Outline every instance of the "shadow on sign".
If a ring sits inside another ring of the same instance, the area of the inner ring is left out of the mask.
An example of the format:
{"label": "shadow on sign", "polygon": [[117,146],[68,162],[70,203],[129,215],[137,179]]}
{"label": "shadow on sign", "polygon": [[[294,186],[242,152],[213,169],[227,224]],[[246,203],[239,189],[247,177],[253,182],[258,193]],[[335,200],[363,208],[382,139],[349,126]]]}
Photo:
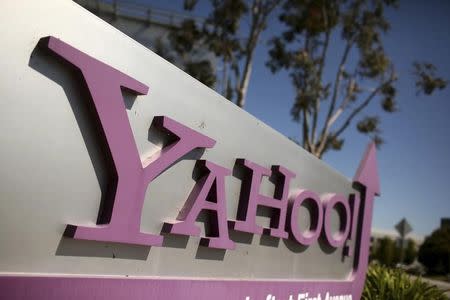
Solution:
{"label": "shadow on sign", "polygon": [[[28,66],[62,87],[75,117],[96,175],[101,192],[100,206],[97,224],[108,224],[110,220],[117,183],[117,175],[101,124],[92,101],[88,101],[91,96],[81,73],[72,67],[68,67],[65,61],[55,58],[39,43],[32,51]],[[55,254],[62,256],[78,256],[119,258],[147,260],[151,247],[147,246],[75,239],[71,238],[67,228],[57,247]],[[163,146],[171,142],[167,134],[154,129],[152,124],[148,132],[148,141],[158,146]],[[162,247],[186,248],[188,238],[181,237],[166,236]],[[132,109],[136,96],[124,90],[122,92],[125,106],[128,110]],[[182,159],[197,160],[204,154],[204,149],[197,149],[179,159],[176,163]],[[197,258],[202,258],[202,251],[198,250]]]}

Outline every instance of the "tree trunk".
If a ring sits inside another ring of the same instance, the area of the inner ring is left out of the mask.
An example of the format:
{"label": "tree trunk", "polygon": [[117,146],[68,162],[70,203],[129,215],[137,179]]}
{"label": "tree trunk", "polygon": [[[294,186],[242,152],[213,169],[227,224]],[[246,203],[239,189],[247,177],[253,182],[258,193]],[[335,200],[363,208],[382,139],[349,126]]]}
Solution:
{"label": "tree trunk", "polygon": [[246,96],[251,75],[252,70],[254,50],[255,50],[263,24],[265,24],[260,21],[264,21],[266,16],[262,15],[264,12],[261,11],[261,2],[258,0],[254,0],[252,7],[252,17],[249,36],[246,43],[244,57],[246,58],[244,68],[242,75],[241,80],[236,87],[237,96],[236,103],[239,107],[243,108],[245,105]]}
{"label": "tree trunk", "polygon": [[[224,59],[223,63],[222,78],[222,95],[225,97],[227,93],[228,79],[228,66],[226,61]],[[232,99],[227,99],[230,100]]]}
{"label": "tree trunk", "polygon": [[239,107],[243,108],[245,106],[245,102],[249,83],[252,71],[253,61],[253,57],[254,47],[247,55],[247,59],[245,64],[244,71],[242,75],[241,82],[237,91],[237,98],[236,103]]}

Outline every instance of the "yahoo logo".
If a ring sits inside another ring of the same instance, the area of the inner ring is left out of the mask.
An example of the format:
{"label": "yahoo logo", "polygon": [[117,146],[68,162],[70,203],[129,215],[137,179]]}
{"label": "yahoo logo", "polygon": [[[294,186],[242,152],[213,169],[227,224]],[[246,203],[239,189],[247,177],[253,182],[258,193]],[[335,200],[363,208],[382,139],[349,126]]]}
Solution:
{"label": "yahoo logo", "polygon": [[[193,236],[200,236],[201,231],[195,222],[199,214],[204,210],[212,212],[215,218],[208,235],[201,239],[202,245],[213,248],[226,249],[235,249],[235,244],[229,237],[228,229],[255,234],[264,234],[283,239],[291,238],[300,244],[306,246],[313,244],[321,237],[332,247],[336,248],[344,246],[345,255],[352,256],[351,248],[346,246],[347,240],[355,240],[356,249],[354,268],[349,277],[350,281],[338,282],[322,282],[330,291],[335,284],[342,285],[336,291],[354,290],[361,291],[367,266],[371,222],[374,196],[379,194],[379,187],[374,144],[368,148],[353,181],[359,193],[347,197],[337,194],[327,194],[320,196],[310,190],[298,190],[290,194],[290,182],[297,175],[282,166],[273,166],[269,169],[245,159],[237,159],[236,163],[244,170],[245,176],[243,180],[238,212],[235,220],[229,220],[226,209],[225,184],[226,177],[231,175],[231,171],[210,161],[198,160],[196,166],[201,174],[176,220],[164,224],[163,231],[174,234]],[[68,225],[66,232],[75,239],[81,239],[156,246],[162,246],[164,236],[157,234],[140,232],[141,214],[148,185],[156,178],[185,155],[197,148],[212,148],[216,144],[213,139],[189,128],[168,117],[155,117],[153,125],[174,137],[173,141],[143,163],[140,158],[128,119],[121,91],[122,88],[138,95],[148,94],[148,86],[117,70],[91,57],[54,37],[48,37],[43,42],[47,48],[80,71],[87,85],[107,143],[117,175],[117,184],[111,211],[99,211],[99,215],[107,213],[109,222],[92,227]],[[269,228],[264,228],[256,223],[257,210],[260,205],[274,210]],[[275,190],[272,198],[259,193],[261,182],[264,176],[274,178]],[[308,230],[300,230],[298,222],[301,207],[307,207],[311,216],[311,223]],[[336,232],[332,231],[331,218],[333,209],[339,211],[340,219],[340,229]],[[343,283],[350,284],[345,288],[341,288]],[[316,284],[316,289],[321,287]]]}

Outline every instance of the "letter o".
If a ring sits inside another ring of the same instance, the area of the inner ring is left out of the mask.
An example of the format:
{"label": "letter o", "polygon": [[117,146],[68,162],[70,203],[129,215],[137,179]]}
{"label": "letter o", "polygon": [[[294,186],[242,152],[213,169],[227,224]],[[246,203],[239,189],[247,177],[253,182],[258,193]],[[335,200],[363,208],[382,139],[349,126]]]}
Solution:
{"label": "letter o", "polygon": [[[323,211],[321,202],[319,196],[315,193],[311,191],[305,190],[301,190],[296,193],[296,195],[290,199],[290,230],[292,234],[296,241],[305,246],[311,245],[319,236],[321,232],[323,220]],[[306,201],[307,201],[314,205],[314,209],[309,209],[311,216],[311,224],[309,229],[305,231],[301,231],[298,227],[298,220],[299,212],[301,205]]]}
{"label": "letter o", "polygon": [[[324,222],[323,227],[326,239],[330,246],[337,248],[343,245],[348,236],[350,228],[350,207],[348,202],[342,195],[334,194],[328,194],[323,197],[325,205],[324,211]],[[333,234],[331,227],[331,213],[334,207],[339,205],[344,208],[345,216],[339,216],[342,217],[340,227],[338,232]]]}

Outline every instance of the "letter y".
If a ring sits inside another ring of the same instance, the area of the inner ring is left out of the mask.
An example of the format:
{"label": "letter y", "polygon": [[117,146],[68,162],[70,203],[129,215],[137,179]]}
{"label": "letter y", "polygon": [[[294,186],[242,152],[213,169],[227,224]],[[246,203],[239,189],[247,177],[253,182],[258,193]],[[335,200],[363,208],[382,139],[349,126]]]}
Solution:
{"label": "letter y", "polygon": [[152,157],[151,157],[145,166],[141,161],[128,119],[121,91],[124,88],[138,95],[145,95],[148,91],[148,87],[142,83],[119,71],[95,59],[54,37],[48,37],[45,44],[50,50],[81,71],[90,93],[95,109],[100,121],[117,174],[117,183],[112,210],[109,223],[90,227],[68,225],[66,232],[76,239],[82,239],[157,246],[162,244],[163,236],[140,232],[141,215],[147,186],[158,176],[183,156],[196,148],[209,148],[214,146],[214,140],[191,129],[167,117],[155,117],[156,125],[176,136],[176,141],[166,146]]}

